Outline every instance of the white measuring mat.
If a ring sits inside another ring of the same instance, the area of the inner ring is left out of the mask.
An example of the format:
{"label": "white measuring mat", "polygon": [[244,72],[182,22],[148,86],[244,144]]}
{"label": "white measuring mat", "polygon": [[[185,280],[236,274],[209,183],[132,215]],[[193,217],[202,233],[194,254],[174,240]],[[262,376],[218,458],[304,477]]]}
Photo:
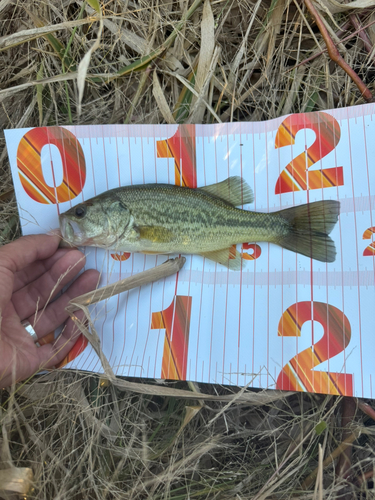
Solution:
{"label": "white measuring mat", "polygon": [[[242,176],[254,192],[254,204],[242,206],[246,210],[270,212],[319,200],[340,200],[340,218],[331,234],[338,251],[334,263],[319,262],[268,243],[254,242],[236,246],[242,257],[242,270],[234,271],[200,256],[188,256],[184,268],[176,275],[117,296],[91,309],[104,352],[116,375],[176,379],[264,388],[277,388],[372,398],[375,390],[374,336],[373,332],[375,301],[375,244],[371,241],[375,228],[375,137],[374,104],[343,109],[292,115],[265,122],[212,125],[130,125],[74,126],[8,130],[5,134],[20,215],[23,234],[42,233],[58,226],[58,215],[76,204],[115,187],[156,182],[198,187],[219,182],[231,176]],[[87,268],[95,267],[102,272],[102,285],[114,282],[162,263],[167,256],[115,253],[86,247]],[[81,341],[66,361],[68,367],[100,372],[102,368],[95,352]]]}

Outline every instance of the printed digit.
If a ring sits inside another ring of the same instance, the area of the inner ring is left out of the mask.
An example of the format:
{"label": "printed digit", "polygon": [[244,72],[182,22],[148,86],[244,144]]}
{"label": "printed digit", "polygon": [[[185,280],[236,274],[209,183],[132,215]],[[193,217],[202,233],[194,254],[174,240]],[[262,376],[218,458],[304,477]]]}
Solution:
{"label": "printed digit", "polygon": [[113,260],[118,261],[125,261],[129,259],[131,255],[131,253],[125,252],[118,252],[120,253],[116,253],[110,254]]}
{"label": "printed digit", "polygon": [[248,249],[252,250],[252,253],[244,252],[241,255],[243,259],[248,260],[254,260],[260,257],[261,253],[261,248],[259,245],[255,244],[244,243],[242,246],[243,250],[247,250]]}
{"label": "printed digit", "polygon": [[[162,378],[169,379],[186,380],[186,373],[192,297],[188,296],[181,296],[175,295],[171,305],[164,311],[152,314],[152,323],[151,328],[165,328],[166,332],[162,363]],[[175,184],[179,186],[197,188],[196,161],[196,148],[195,125],[187,124],[181,124],[175,134],[168,139],[157,141],[157,158],[174,158]]]}
{"label": "printed digit", "polygon": [[352,374],[312,371],[318,365],[344,351],[351,339],[351,327],[348,319],[343,312],[334,306],[319,302],[304,301],[294,304],[283,313],[278,326],[278,336],[299,337],[303,323],[310,320],[319,322],[324,327],[324,335],[318,342],[295,356],[284,366],[277,379],[277,388],[286,390],[303,391],[340,395],[353,396],[353,378]]}
{"label": "printed digit", "polygon": [[343,175],[343,167],[338,167],[316,170],[308,170],[312,166],[332,151],[338,145],[341,135],[340,126],[334,117],[324,112],[314,113],[294,114],[287,117],[281,124],[278,129],[275,140],[275,148],[278,148],[295,144],[295,138],[298,131],[305,129],[310,129],[314,131],[316,135],[315,143],[305,151],[291,161],[284,169],[277,180],[275,188],[275,194],[279,194],[288,192],[308,190],[336,186],[340,186],[344,184]]}
{"label": "printed digit", "polygon": [[179,125],[179,126],[175,134],[169,139],[157,141],[157,158],[174,158],[175,168],[175,185],[193,188],[197,188],[196,163],[196,148],[195,125],[187,124]]}
{"label": "printed digit", "polygon": [[[255,244],[246,243],[242,244],[242,249],[245,250],[252,250],[251,254],[247,252],[242,252],[241,254],[241,258],[245,260],[254,260],[258,258],[261,254],[261,248],[256,244]],[[232,245],[230,248],[229,255],[229,259],[235,259],[236,257],[236,245]]]}
{"label": "printed digit", "polygon": [[[27,194],[34,200],[40,203],[49,204],[56,204],[71,200],[78,196],[81,192],[84,186],[86,178],[86,169],[84,153],[78,139],[69,131],[64,128],[55,126],[53,127],[45,127],[35,128],[27,132],[22,138],[18,146],[17,153],[17,165],[21,183]],[[53,145],[57,147],[60,153],[61,157],[63,172],[63,182],[58,186],[48,186],[43,175],[41,160],[42,147],[48,145]]]}
{"label": "printed digit", "polygon": [[[363,253],[363,256],[374,256],[375,254],[375,242],[372,242],[371,244],[367,246]],[[366,229],[363,234],[363,239],[371,239],[373,234],[375,233],[375,227],[371,227],[367,229]]]}
{"label": "printed digit", "polygon": [[161,378],[165,379],[186,380],[187,360],[191,312],[192,297],[176,295],[168,308],[160,312],[152,313],[151,329],[166,329],[162,362]]}

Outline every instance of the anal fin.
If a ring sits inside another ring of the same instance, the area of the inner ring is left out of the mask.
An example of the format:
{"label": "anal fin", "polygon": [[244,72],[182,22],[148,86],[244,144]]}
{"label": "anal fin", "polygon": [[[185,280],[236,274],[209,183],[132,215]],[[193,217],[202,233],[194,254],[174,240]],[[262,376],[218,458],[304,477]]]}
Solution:
{"label": "anal fin", "polygon": [[200,255],[208,259],[218,263],[226,267],[231,270],[240,270],[245,267],[246,263],[241,258],[241,254],[236,250],[236,246],[234,245],[229,248],[222,249],[209,252],[200,253]]}

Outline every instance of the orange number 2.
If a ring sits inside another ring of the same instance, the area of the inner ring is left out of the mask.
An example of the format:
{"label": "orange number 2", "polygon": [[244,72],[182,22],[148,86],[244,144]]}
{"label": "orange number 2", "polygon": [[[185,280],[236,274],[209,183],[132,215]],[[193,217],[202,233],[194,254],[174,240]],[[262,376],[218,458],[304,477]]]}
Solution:
{"label": "orange number 2", "polygon": [[343,312],[334,306],[319,302],[303,301],[290,306],[283,314],[279,322],[278,331],[279,336],[299,337],[303,323],[310,320],[319,322],[324,327],[324,335],[319,341],[295,356],[284,366],[277,379],[277,388],[286,390],[305,391],[349,396],[353,396],[353,378],[351,374],[313,371],[318,365],[344,351],[351,339],[351,329],[349,321]]}
{"label": "orange number 2", "polygon": [[275,140],[275,148],[278,148],[295,144],[295,138],[298,131],[305,129],[310,129],[315,132],[316,138],[313,144],[305,151],[292,160],[284,169],[281,173],[276,183],[275,190],[275,194],[323,188],[343,185],[343,167],[338,167],[315,170],[309,170],[313,165],[323,158],[335,148],[339,142],[341,134],[339,125],[337,121],[333,116],[323,112],[315,113],[294,114],[287,117],[281,124],[278,129]]}

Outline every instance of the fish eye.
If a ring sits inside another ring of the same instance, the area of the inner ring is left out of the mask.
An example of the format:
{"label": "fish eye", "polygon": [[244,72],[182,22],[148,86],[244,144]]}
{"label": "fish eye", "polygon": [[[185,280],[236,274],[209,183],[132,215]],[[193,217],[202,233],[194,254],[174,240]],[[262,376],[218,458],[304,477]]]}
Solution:
{"label": "fish eye", "polygon": [[81,206],[77,206],[75,210],[75,216],[79,218],[83,218],[85,216],[86,212],[86,207],[82,205]]}

